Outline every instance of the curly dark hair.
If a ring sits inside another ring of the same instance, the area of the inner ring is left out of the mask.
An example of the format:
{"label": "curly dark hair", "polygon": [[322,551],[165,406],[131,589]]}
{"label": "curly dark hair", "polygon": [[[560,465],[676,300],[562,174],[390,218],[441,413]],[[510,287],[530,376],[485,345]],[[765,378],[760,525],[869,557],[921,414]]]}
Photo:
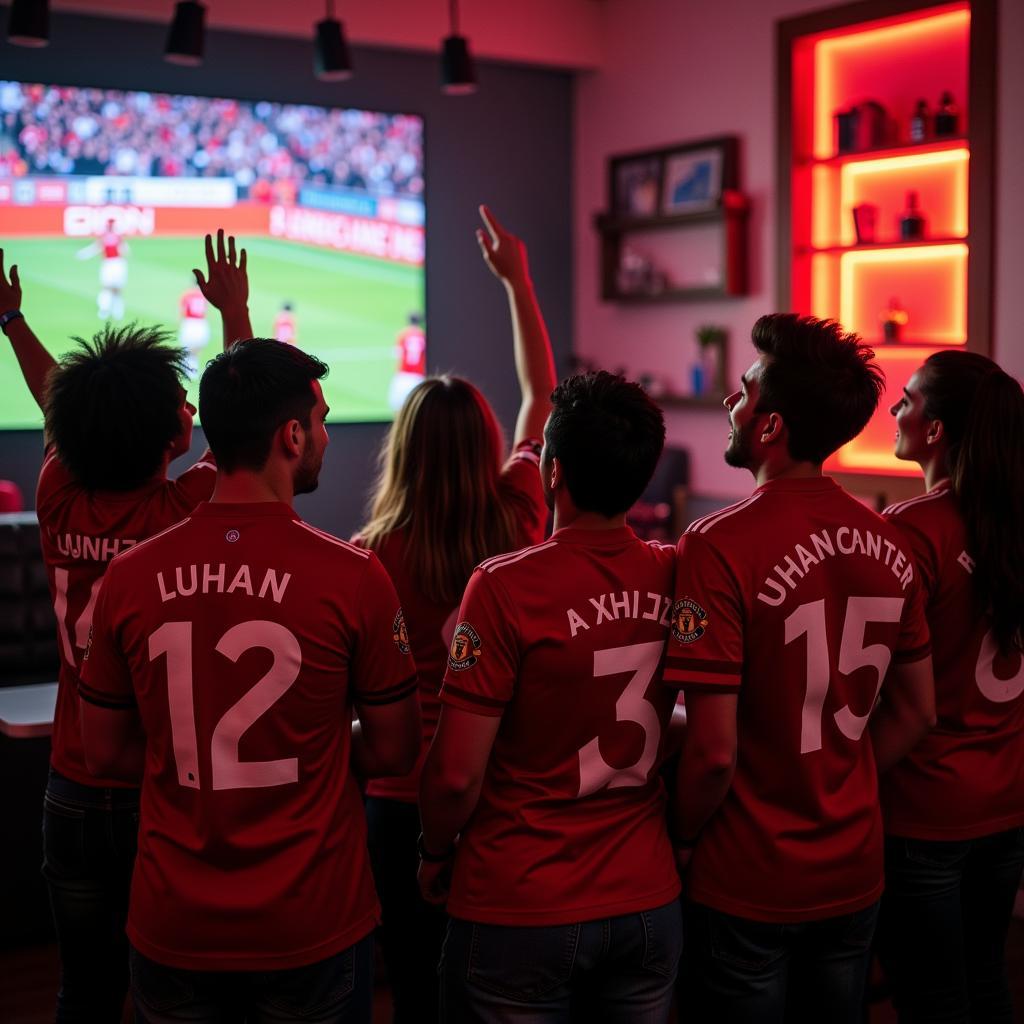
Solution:
{"label": "curly dark hair", "polygon": [[186,368],[186,353],[173,342],[172,334],[158,326],[144,327],[133,324],[118,327],[108,324],[88,340],[74,336],[76,348],[63,356],[48,377],[44,407],[46,430],[62,462],[77,481],[90,490],[128,491],[143,485],[159,471],[169,446],[181,431],[182,383]]}

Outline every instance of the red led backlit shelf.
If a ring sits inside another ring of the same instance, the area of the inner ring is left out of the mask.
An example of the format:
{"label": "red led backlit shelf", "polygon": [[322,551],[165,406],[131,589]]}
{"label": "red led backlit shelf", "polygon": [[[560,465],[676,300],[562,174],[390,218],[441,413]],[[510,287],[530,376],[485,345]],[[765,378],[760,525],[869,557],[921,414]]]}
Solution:
{"label": "red led backlit shelf", "polygon": [[[873,344],[889,379],[887,396],[869,427],[830,461],[832,470],[889,475],[917,475],[918,468],[892,458],[893,424],[888,409],[915,368],[938,347],[957,346],[989,351],[991,247],[992,113],[995,14],[992,0],[977,0],[935,5],[903,0],[854,3],[779,23],[779,180],[783,183],[779,229],[780,307],[835,319]],[[887,137],[875,149],[838,153],[835,113],[872,99],[884,107],[890,124]],[[911,142],[908,123],[919,99],[926,99],[932,114],[947,90],[959,108],[956,134]],[[923,239],[902,240],[899,221],[912,191],[926,220]],[[852,208],[867,203],[877,210],[872,240],[858,242]],[[882,317],[893,304],[908,314],[899,342],[885,343]]]}

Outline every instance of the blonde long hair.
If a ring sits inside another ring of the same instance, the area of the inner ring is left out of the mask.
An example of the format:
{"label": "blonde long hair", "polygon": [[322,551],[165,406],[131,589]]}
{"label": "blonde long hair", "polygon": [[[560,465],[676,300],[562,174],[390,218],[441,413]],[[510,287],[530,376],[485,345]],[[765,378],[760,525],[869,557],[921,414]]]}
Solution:
{"label": "blonde long hair", "polygon": [[478,390],[463,378],[446,375],[428,378],[414,388],[399,411],[380,451],[378,476],[369,503],[369,520],[359,533],[365,546],[378,550],[391,532],[406,531],[405,560],[424,595],[433,602],[457,605],[473,568],[483,559],[515,548],[519,544],[515,511],[501,496],[502,432],[491,407]]}

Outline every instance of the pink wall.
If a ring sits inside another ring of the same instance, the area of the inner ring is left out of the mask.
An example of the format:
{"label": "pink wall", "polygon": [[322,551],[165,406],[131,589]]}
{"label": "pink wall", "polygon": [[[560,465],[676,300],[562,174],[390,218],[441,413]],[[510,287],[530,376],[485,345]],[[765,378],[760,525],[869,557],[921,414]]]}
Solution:
{"label": "pink wall", "polygon": [[[575,156],[576,278],[576,352],[609,368],[624,366],[632,375],[653,371],[669,376],[682,391],[694,355],[693,330],[704,322],[721,323],[732,331],[731,371],[734,378],[753,360],[748,333],[755,318],[775,307],[774,126],[774,21],[823,7],[822,0],[718,0],[717,4],[668,0],[607,0],[605,7],[605,61],[601,72],[581,75],[577,87]],[[625,307],[599,301],[598,246],[591,219],[606,205],[605,160],[609,154],[729,132],[741,138],[741,179],[752,202],[750,229],[751,294],[743,299],[717,302]],[[1024,378],[1024,171],[1024,133],[1020,129],[1024,104],[1024,63],[1005,51],[1000,62],[995,329],[997,358],[1011,372]],[[669,440],[691,449],[694,489],[722,496],[746,494],[750,488],[750,476],[726,467],[721,458],[728,430],[724,411],[668,411]],[[1024,39],[1024,2],[1000,0],[1000,41]]]}

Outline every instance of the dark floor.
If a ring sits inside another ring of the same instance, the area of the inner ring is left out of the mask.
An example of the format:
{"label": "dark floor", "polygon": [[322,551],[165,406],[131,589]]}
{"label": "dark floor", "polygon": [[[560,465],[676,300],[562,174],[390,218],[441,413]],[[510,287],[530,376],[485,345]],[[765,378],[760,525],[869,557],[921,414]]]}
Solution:
{"label": "dark floor", "polygon": [[[0,950],[0,1021],[4,1024],[48,1024],[52,1021],[57,983],[57,954],[55,945],[42,945],[16,950]],[[1015,919],[1011,924],[1007,948],[1007,955],[1015,1008],[1015,1020],[1024,1024],[1024,920]],[[386,1024],[390,1019],[390,1000],[386,989],[380,988],[377,993],[374,1009],[374,1024]],[[869,1024],[889,1024],[897,1019],[889,1002],[873,1004]]]}

